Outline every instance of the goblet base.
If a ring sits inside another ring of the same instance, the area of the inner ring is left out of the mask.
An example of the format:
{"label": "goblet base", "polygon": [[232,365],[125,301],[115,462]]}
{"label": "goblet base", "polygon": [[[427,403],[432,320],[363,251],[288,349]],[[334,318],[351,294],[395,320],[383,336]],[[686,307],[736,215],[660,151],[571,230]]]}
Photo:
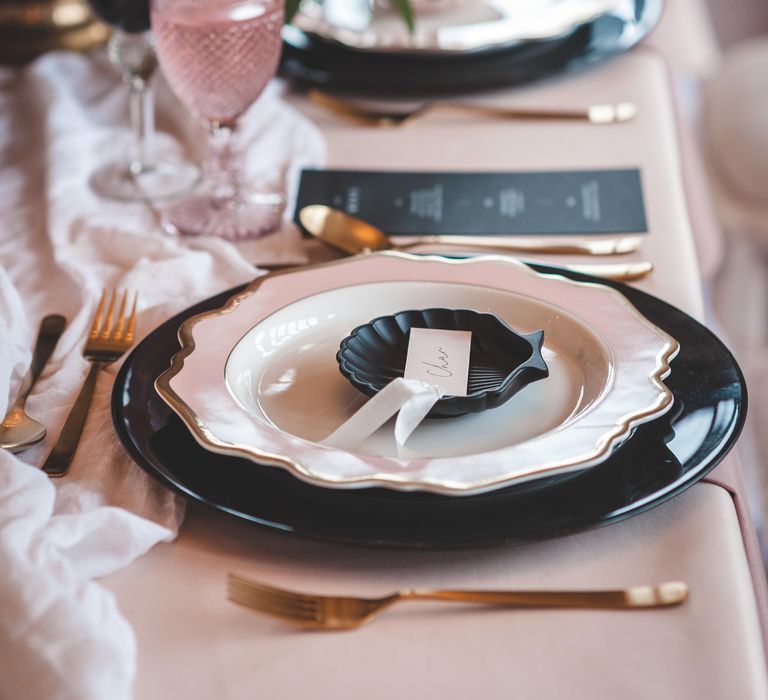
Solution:
{"label": "goblet base", "polygon": [[220,200],[205,194],[189,196],[175,202],[163,210],[163,223],[167,232],[173,235],[192,236],[212,236],[231,241],[238,241],[259,238],[276,232],[280,227],[286,199],[278,193],[257,193],[249,196],[232,200]]}
{"label": "goblet base", "polygon": [[91,189],[102,198],[128,202],[166,199],[189,192],[201,177],[197,167],[185,161],[162,160],[151,166],[134,173],[129,162],[115,162],[106,164],[95,171],[91,176],[89,182]]}

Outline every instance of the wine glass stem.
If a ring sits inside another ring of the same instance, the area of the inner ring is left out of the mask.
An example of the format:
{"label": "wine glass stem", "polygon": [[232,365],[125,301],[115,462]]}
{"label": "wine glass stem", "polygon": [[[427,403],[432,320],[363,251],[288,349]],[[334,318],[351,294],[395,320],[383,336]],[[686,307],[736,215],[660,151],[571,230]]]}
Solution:
{"label": "wine glass stem", "polygon": [[134,176],[154,168],[154,97],[150,82],[157,65],[157,60],[148,33],[131,33],[115,30],[107,44],[107,51],[110,62],[117,67],[129,89],[129,113],[133,140],[130,155],[129,169]]}
{"label": "wine glass stem", "polygon": [[155,133],[154,116],[154,94],[146,79],[136,76],[132,76],[129,81],[129,89],[130,121],[133,134],[133,143],[130,164],[130,171],[135,175],[151,170],[154,166],[154,137]]}
{"label": "wine glass stem", "polygon": [[209,187],[210,196],[216,206],[231,206],[239,200],[240,190],[239,168],[232,145],[234,125],[212,122],[209,127],[210,133],[209,151],[204,164],[204,175]]}

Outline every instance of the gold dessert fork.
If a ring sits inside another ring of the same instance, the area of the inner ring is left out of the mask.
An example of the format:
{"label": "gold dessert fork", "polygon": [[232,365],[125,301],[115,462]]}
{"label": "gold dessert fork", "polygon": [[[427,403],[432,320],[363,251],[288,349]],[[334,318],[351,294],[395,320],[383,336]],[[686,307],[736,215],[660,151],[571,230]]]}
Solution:
{"label": "gold dessert fork", "polygon": [[118,311],[115,316],[117,293],[113,290],[107,303],[107,291],[103,290],[90,332],[83,351],[84,358],[92,364],[90,370],[53,449],[41,468],[51,477],[61,477],[67,473],[77,448],[90,406],[98,374],[105,367],[120,358],[133,343],[135,330],[137,301],[137,294],[134,297],[130,314],[126,319],[127,299],[127,292],[123,293]]}
{"label": "gold dessert fork", "polygon": [[625,102],[614,104],[596,104],[581,108],[541,108],[507,107],[469,102],[452,102],[446,101],[424,102],[414,107],[380,109],[325,93],[315,89],[308,91],[308,96],[311,101],[339,115],[362,125],[382,127],[396,127],[410,123],[432,111],[439,110],[448,110],[466,112],[503,119],[532,120],[553,120],[582,121],[594,124],[604,124],[621,123],[632,120],[637,115],[637,106],[631,102]]}
{"label": "gold dessert fork", "polygon": [[344,630],[359,627],[397,602],[408,600],[422,600],[485,604],[524,608],[539,607],[609,609],[637,609],[675,606],[685,601],[688,595],[688,586],[682,582],[668,582],[657,585],[632,586],[626,589],[595,591],[478,591],[456,590],[404,590],[385,597],[372,599],[344,596],[330,596],[303,594],[273,587],[230,573],[228,577],[228,597],[231,601],[306,628],[318,630]]}

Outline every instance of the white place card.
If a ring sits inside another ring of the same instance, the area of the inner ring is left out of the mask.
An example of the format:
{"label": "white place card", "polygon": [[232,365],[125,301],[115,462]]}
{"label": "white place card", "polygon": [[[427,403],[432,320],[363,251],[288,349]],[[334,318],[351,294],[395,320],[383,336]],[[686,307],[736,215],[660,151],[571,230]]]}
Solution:
{"label": "white place card", "polygon": [[457,396],[467,396],[471,340],[472,332],[436,329],[411,328],[404,377],[408,379],[416,379],[442,388],[446,394]]}

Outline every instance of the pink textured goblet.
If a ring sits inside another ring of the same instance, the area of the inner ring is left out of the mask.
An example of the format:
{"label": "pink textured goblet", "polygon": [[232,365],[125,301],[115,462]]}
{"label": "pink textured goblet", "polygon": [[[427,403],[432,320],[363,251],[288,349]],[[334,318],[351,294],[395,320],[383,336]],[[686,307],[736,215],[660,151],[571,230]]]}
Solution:
{"label": "pink textured goblet", "polygon": [[249,191],[241,180],[239,163],[232,144],[233,131],[239,118],[260,95],[276,71],[281,49],[281,29],[283,22],[283,0],[151,0],[151,19],[159,62],[173,90],[195,115],[207,122],[211,135],[209,151],[204,167],[204,189],[202,193],[179,200],[164,212],[166,228],[171,232],[187,235],[211,235],[233,240],[258,237],[274,231],[280,222],[285,202],[281,194]]}

